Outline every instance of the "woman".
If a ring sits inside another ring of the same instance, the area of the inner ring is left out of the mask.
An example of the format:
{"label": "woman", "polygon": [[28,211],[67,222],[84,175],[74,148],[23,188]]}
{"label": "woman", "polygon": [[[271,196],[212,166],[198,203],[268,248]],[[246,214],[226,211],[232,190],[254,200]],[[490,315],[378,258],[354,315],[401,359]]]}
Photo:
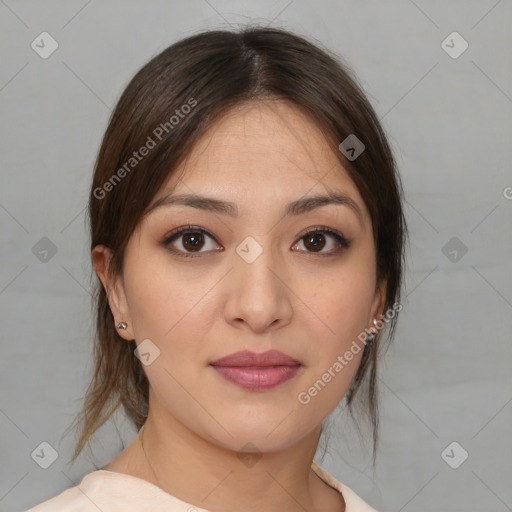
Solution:
{"label": "woman", "polygon": [[133,510],[292,511],[369,511],[374,510],[352,491],[313,462],[324,420],[344,398],[350,411],[359,397],[374,428],[374,456],[377,438],[376,372],[383,326],[391,338],[398,313],[405,233],[400,181],[388,143],[373,110],[355,81],[334,57],[295,34],[272,28],[248,28],[241,32],[207,31],[175,43],[144,66],[127,86],[112,116],[97,159],[89,203],[92,261],[98,277],[96,367],[80,418],[82,426],[73,461],[91,437],[120,404],[139,432],[134,441],[104,467],[85,476],[81,483],[30,510],[129,511]]}

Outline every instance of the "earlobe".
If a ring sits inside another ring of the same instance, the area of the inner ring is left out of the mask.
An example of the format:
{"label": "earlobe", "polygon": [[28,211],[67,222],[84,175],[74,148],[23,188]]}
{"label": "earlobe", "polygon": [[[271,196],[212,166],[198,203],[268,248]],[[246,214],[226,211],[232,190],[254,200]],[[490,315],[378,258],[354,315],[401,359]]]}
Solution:
{"label": "earlobe", "polygon": [[381,329],[377,327],[383,322],[380,322],[385,313],[384,309],[386,301],[386,296],[387,282],[383,280],[377,285],[375,292],[374,298],[371,310],[371,316],[369,320],[369,326],[373,332],[374,331],[377,330],[376,334]]}
{"label": "earlobe", "polygon": [[109,271],[109,267],[111,263],[112,253],[110,249],[102,245],[96,245],[91,252],[91,257],[94,269],[102,285],[106,292],[110,308],[114,319],[114,323],[119,335],[128,341],[134,338],[131,328],[131,323],[121,276],[113,276]]}

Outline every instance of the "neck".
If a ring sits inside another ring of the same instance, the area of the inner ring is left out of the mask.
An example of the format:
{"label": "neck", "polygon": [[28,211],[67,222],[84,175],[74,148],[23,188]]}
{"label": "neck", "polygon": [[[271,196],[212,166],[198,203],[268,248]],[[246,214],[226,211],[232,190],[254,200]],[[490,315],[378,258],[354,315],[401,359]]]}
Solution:
{"label": "neck", "polygon": [[153,414],[151,407],[148,418],[138,437],[140,457],[137,463],[145,466],[143,477],[178,499],[210,511],[239,512],[241,508],[248,512],[266,510],[310,511],[323,510],[343,510],[343,500],[337,491],[331,488],[317,476],[311,467],[320,436],[320,426],[297,443],[279,451],[261,453],[253,444],[248,443],[238,452],[221,446],[206,439],[193,432],[175,418],[164,414]]}

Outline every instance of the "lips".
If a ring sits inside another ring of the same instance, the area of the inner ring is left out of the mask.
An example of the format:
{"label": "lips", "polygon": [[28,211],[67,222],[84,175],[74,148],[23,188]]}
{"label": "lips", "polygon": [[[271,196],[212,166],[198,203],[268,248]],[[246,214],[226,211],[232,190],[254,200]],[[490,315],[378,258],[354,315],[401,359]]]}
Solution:
{"label": "lips", "polygon": [[282,366],[292,366],[301,365],[300,361],[296,360],[277,350],[271,350],[261,353],[257,353],[246,350],[234,353],[209,363],[214,366],[247,367],[259,367]]}
{"label": "lips", "polygon": [[235,353],[213,361],[210,365],[225,379],[243,388],[257,391],[266,389],[270,389],[290,379],[295,376],[302,366],[299,361],[283,353],[276,350],[273,350],[262,353],[256,353],[248,351],[243,351]]}

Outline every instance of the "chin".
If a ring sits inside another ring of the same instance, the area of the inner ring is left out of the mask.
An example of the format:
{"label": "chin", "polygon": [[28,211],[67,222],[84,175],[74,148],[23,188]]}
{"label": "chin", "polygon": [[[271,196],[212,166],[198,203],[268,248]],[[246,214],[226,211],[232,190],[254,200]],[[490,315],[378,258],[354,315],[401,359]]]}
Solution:
{"label": "chin", "polygon": [[225,431],[221,426],[214,431],[209,430],[205,437],[221,447],[235,452],[244,453],[251,453],[255,452],[266,453],[277,452],[294,445],[307,435],[306,431],[302,434],[297,428],[297,424],[291,422],[286,426],[283,425],[283,418],[281,417],[274,422],[269,422],[267,417],[266,421],[259,425],[254,424],[248,424],[248,421],[228,423],[224,422]]}

